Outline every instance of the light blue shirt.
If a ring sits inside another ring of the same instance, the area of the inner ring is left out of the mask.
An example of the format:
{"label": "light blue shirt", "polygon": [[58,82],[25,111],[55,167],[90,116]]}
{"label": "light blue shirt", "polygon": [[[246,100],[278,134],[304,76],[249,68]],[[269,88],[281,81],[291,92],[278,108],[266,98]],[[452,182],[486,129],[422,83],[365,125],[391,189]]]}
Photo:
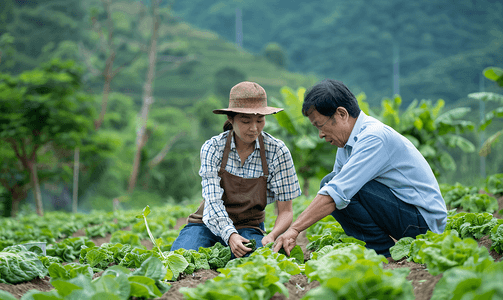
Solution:
{"label": "light blue shirt", "polygon": [[428,163],[425,159],[409,140],[390,127],[372,117],[368,116],[361,111],[348,140],[344,148],[338,148],[333,171],[336,175],[317,193],[331,196],[335,202],[337,209],[344,209],[355,195],[368,181],[375,180],[387,186],[397,198],[416,207],[424,218],[431,231],[437,233],[442,233],[446,225],[447,215],[446,206],[441,194],[438,183]]}

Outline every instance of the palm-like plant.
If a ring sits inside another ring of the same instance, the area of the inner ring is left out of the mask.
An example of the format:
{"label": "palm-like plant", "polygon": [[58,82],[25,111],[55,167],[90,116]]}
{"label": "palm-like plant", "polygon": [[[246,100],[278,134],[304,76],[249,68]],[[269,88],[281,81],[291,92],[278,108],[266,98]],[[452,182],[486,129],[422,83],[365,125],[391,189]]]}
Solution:
{"label": "palm-like plant", "polygon": [[[412,101],[405,111],[401,112],[399,111],[402,101],[401,97],[397,95],[392,99],[384,99],[381,104],[381,110],[378,115],[369,109],[368,113],[393,128],[412,142],[429,163],[435,175],[439,176],[441,170],[447,170],[452,171],[456,170],[456,162],[445,148],[449,147],[453,148],[458,146],[462,151],[470,153],[475,151],[475,147],[472,142],[461,136],[460,134],[474,129],[474,123],[462,119],[471,109],[467,107],[460,107],[441,113],[445,103],[441,98],[435,103],[429,100]],[[359,102],[365,102],[364,96],[358,95]]]}
{"label": "palm-like plant", "polygon": [[[479,131],[483,131],[492,123],[493,119],[499,117],[499,118],[503,117],[503,105],[487,113],[481,122],[479,127]],[[495,67],[487,67],[483,72],[484,76],[489,79],[496,82],[500,87],[503,87],[503,69]],[[485,157],[491,152],[491,147],[499,138],[503,133],[503,129],[495,133],[485,140],[479,151],[479,155]],[[468,95],[469,97],[487,102],[488,101],[494,101],[503,104],[503,95],[487,92],[481,92],[477,93],[473,93]]]}

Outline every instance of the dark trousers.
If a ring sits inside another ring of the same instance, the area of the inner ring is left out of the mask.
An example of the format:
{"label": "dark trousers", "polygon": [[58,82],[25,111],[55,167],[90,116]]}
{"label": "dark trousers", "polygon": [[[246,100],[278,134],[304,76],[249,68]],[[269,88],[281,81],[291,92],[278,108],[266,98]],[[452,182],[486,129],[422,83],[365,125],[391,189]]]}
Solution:
{"label": "dark trousers", "polygon": [[[411,237],[415,238],[417,235],[426,233],[428,226],[417,208],[413,205],[403,202],[394,195],[388,187],[374,180],[365,184],[353,198],[347,207],[341,210],[336,209],[331,214],[341,225],[346,234],[353,237],[366,242],[366,248],[373,249],[378,253],[387,257],[391,256],[389,250],[395,243],[390,236],[398,240],[403,237]],[[324,186],[334,175],[331,173],[323,179],[320,186]]]}

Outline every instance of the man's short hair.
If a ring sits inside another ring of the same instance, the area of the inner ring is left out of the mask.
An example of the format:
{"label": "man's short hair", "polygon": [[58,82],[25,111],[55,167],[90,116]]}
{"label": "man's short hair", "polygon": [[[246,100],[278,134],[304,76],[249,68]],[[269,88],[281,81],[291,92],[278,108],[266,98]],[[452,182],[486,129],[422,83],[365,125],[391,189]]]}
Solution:
{"label": "man's short hair", "polygon": [[341,106],[345,108],[351,117],[356,118],[359,116],[360,110],[357,99],[351,91],[340,81],[330,79],[326,79],[311,87],[306,93],[304,99],[302,110],[303,115],[307,117],[312,111],[314,107],[320,114],[327,116],[331,116],[335,113],[337,108]]}

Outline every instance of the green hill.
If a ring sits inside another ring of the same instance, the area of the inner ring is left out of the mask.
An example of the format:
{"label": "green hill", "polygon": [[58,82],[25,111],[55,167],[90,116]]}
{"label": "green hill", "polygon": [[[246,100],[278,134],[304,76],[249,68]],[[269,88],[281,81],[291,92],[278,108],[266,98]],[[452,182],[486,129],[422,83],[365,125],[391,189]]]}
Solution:
{"label": "green hill", "polygon": [[382,97],[392,97],[394,51],[399,54],[401,82],[400,93],[406,102],[418,98],[445,99],[448,103],[452,103],[472,92],[478,91],[481,72],[486,66],[503,65],[503,6],[502,1],[484,0],[479,1],[461,0],[452,2],[431,0],[408,1],[398,0],[383,0],[369,1],[319,0],[299,2],[276,0],[237,1],[233,0],[194,0],[190,1],[177,1],[174,6],[176,13],[185,20],[199,27],[215,31],[227,40],[235,40],[236,8],[242,9],[243,47],[258,54],[269,42],[279,43],[287,53],[290,70],[308,73],[313,72],[322,77],[330,77],[342,80],[355,90],[365,91],[371,103],[379,104]]}

